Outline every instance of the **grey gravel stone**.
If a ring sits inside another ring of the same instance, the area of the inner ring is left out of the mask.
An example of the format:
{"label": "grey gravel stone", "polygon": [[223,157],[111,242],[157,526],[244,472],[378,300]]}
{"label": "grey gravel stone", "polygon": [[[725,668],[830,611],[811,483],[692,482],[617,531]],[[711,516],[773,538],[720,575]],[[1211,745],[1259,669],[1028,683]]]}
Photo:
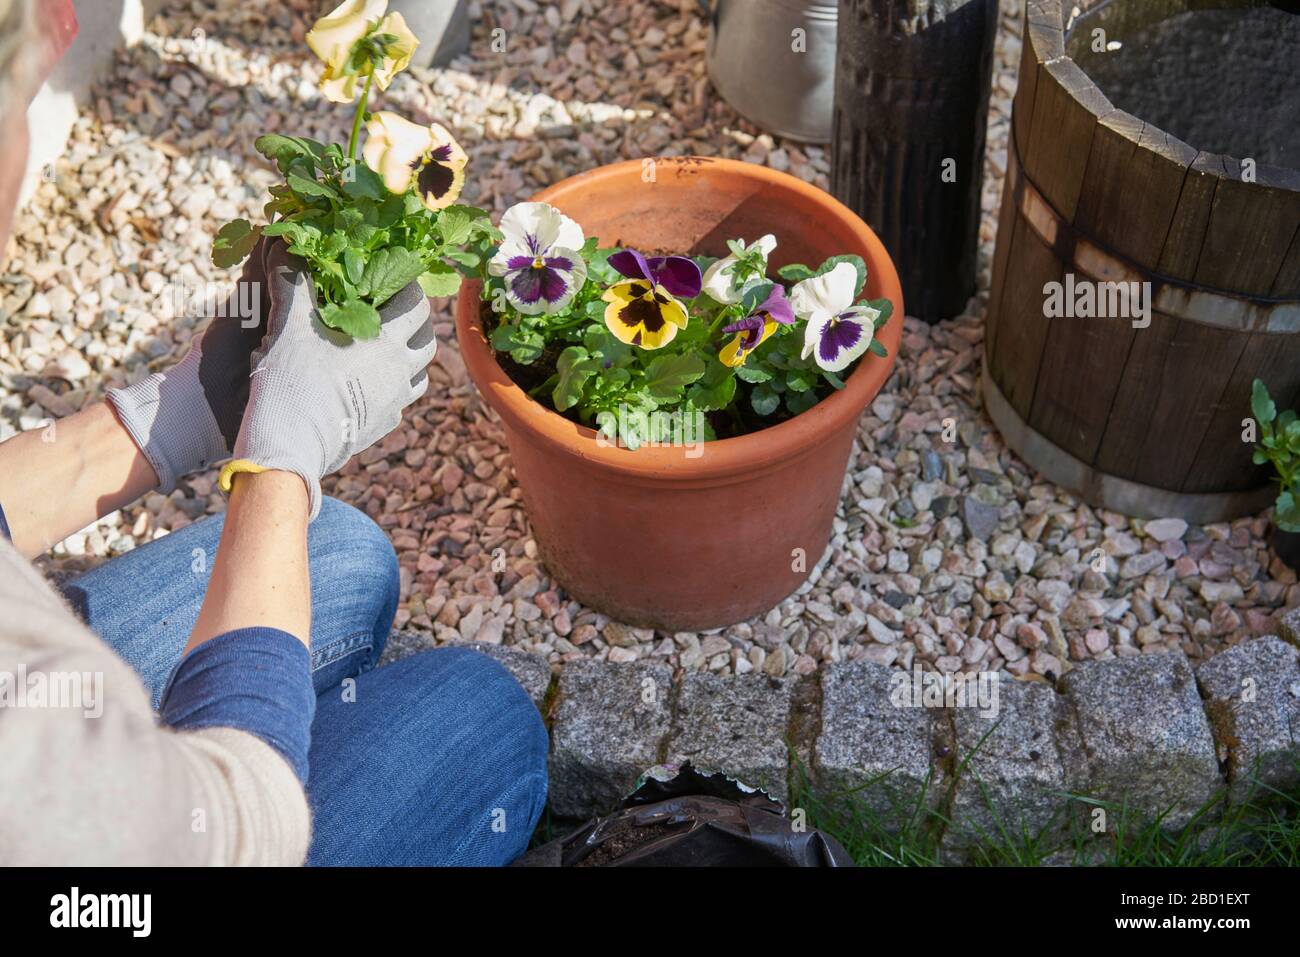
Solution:
{"label": "grey gravel stone", "polygon": [[999,516],[998,510],[992,506],[979,502],[969,495],[962,498],[962,518],[968,534],[973,538],[983,541],[987,540],[997,528]]}
{"label": "grey gravel stone", "polygon": [[1070,803],[1067,793],[1066,769],[1060,751],[1078,748],[1061,696],[1047,683],[1012,680],[1002,673],[992,673],[998,680],[996,712],[967,707],[951,709],[957,745],[953,766],[959,770],[944,844],[958,847],[986,837],[998,841],[1061,831],[1067,823]]}
{"label": "grey gravel stone", "polygon": [[677,710],[667,751],[669,762],[691,761],[697,767],[721,772],[750,786],[760,787],[781,800],[786,800],[789,760],[787,739],[794,679],[775,679],[764,675],[724,676],[706,673],[686,674],[680,687]]}
{"label": "grey gravel stone", "polygon": [[823,672],[821,722],[813,753],[813,778],[825,797],[833,799],[852,790],[850,799],[877,816],[881,822],[895,827],[905,819],[924,795],[927,804],[934,804],[939,791],[931,783],[931,713],[922,707],[897,707],[891,700],[891,682],[911,680],[907,673],[867,661],[831,665]]}
{"label": "grey gravel stone", "polygon": [[631,791],[639,775],[660,761],[660,747],[670,727],[672,670],[667,666],[642,663],[621,666],[584,658],[568,663],[561,674],[551,733],[550,805],[557,814],[568,817],[585,817],[607,812]]}
{"label": "grey gravel stone", "polygon": [[1082,738],[1082,750],[1064,753],[1072,788],[1128,809],[1138,820],[1152,820],[1163,813],[1166,826],[1177,827],[1187,822],[1223,785],[1208,722],[1200,701],[1191,667],[1182,652],[1087,661],[1063,677],[1061,684]]}
{"label": "grey gravel stone", "polygon": [[1300,781],[1300,651],[1274,636],[1266,636],[1236,646],[1208,660],[1196,672],[1219,749],[1220,758],[1226,760],[1233,800],[1244,798],[1257,783],[1279,789],[1292,788]]}

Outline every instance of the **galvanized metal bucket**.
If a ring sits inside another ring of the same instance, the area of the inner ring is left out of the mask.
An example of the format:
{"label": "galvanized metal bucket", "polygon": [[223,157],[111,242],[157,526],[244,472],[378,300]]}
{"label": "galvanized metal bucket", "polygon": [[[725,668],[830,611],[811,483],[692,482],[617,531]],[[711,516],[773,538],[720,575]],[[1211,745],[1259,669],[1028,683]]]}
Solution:
{"label": "galvanized metal bucket", "polygon": [[837,4],[792,0],[714,0],[707,59],[709,74],[720,95],[743,116],[766,131],[792,139],[820,143],[828,142],[831,136],[836,52]]}

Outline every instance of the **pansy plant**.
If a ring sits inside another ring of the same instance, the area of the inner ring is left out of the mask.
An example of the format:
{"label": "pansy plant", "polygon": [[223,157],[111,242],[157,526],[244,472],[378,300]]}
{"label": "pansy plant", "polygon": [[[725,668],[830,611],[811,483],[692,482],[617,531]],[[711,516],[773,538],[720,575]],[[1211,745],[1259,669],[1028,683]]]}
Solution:
{"label": "pansy plant", "polygon": [[859,256],[834,256],[815,269],[801,265],[784,266],[772,279],[768,259],[778,244],[775,236],[730,241],[723,259],[649,254],[643,250],[601,248],[570,219],[544,203],[525,203],[508,210],[500,223],[504,238],[489,262],[484,290],[492,346],[509,357],[512,374],[559,412],[613,434],[607,436],[635,448],[639,437],[622,431],[630,413],[705,415],[705,438],[742,434],[805,411],[838,388],[853,365],[869,354],[887,355],[875,334],[889,319],[893,305],[886,299],[863,301],[867,269]]}
{"label": "pansy plant", "polygon": [[1300,533],[1300,417],[1293,408],[1279,412],[1263,380],[1255,379],[1252,385],[1252,411],[1258,430],[1258,441],[1253,454],[1253,462],[1257,465],[1271,464],[1275,470],[1279,488],[1273,518],[1276,527],[1288,533]]}
{"label": "pansy plant", "polygon": [[[387,0],[348,0],[316,22],[305,41],[324,65],[318,89],[331,102],[356,103],[347,147],[296,136],[273,134],[257,137],[253,147],[276,165],[285,181],[270,188],[271,199],[264,208],[268,225],[253,225],[241,218],[223,226],[212,243],[214,265],[232,268],[248,256],[260,236],[282,237],[291,252],[303,258],[312,277],[322,322],[350,336],[365,339],[379,334],[379,308],[398,291],[417,278],[429,296],[450,296],[458,290],[462,275],[480,276],[484,262],[501,236],[481,209],[456,204],[464,186],[468,157],[449,131],[438,123],[415,123],[392,111],[367,112],[367,104],[375,86],[382,92],[408,64],[419,42],[399,13],[386,13]],[[367,141],[357,158],[363,124]]]}

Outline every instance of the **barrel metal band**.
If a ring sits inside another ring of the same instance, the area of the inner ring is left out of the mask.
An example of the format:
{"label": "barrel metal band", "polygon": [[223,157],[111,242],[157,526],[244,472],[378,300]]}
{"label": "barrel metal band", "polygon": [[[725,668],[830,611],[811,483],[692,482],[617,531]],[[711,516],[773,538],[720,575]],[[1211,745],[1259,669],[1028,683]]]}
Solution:
{"label": "barrel metal band", "polygon": [[1019,151],[1013,135],[1007,153],[1007,174],[1012,185],[1016,210],[1062,263],[1070,264],[1080,272],[1099,282],[1151,282],[1153,311],[1172,317],[1234,330],[1273,333],[1300,333],[1300,300],[1257,297],[1232,293],[1157,273],[1110,249],[1084,233],[1053,207],[1024,170],[1018,155]]}

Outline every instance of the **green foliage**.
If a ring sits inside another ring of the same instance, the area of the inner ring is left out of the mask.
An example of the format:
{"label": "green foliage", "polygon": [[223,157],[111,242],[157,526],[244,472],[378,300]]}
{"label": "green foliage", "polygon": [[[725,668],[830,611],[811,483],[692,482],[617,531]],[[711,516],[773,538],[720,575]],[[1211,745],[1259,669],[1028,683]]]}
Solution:
{"label": "green foliage", "polygon": [[[350,159],[339,145],[328,145],[303,137],[270,134],[259,137],[253,145],[284,174],[284,182],[272,187],[265,212],[271,224],[259,227],[238,219],[220,229],[212,247],[213,264],[227,269],[245,260],[260,236],[281,237],[294,254],[304,259],[314,281],[321,319],[327,325],[360,340],[379,334],[379,308],[409,283],[418,279],[427,296],[452,296],[458,291],[462,275],[476,276],[499,235],[482,209],[457,204],[435,213],[425,208],[413,194],[395,195],[386,188],[381,178],[361,161]],[[386,35],[373,35],[367,40],[383,46]]]}
{"label": "green foliage", "polygon": [[[600,430],[611,440],[635,449],[645,438],[628,427],[627,421],[642,416],[716,417],[735,433],[762,427],[758,420],[799,415],[845,384],[841,375],[821,369],[812,357],[803,358],[804,321],[781,325],[736,368],[719,360],[719,353],[734,336],[721,330],[752,313],[773,291],[761,250],[728,243],[736,262],[735,272],[727,272],[739,289],[750,285],[739,303],[727,306],[704,294],[686,303],[689,321],[663,348],[647,350],[621,342],[609,331],[604,320],[607,304],[601,298],[606,288],[624,278],[607,264],[615,249],[599,248],[591,238],[580,252],[587,263],[587,281],[565,308],[547,315],[521,315],[506,299],[503,279],[490,277],[482,290],[497,316],[490,333],[491,346],[525,367],[554,359],[554,368],[542,368],[543,381],[531,391],[536,398],[548,398],[556,410]],[[840,262],[852,262],[859,273],[858,291],[865,287],[866,270],[859,256],[836,256],[814,269],[806,266],[785,267],[778,275],[786,285],[827,272]],[[875,324],[877,330],[889,319],[893,308],[887,299],[867,302],[881,313]],[[883,345],[873,339],[871,352],[886,355]],[[702,273],[714,261],[697,256]],[[704,422],[704,437],[713,438],[712,425]]]}
{"label": "green foliage", "polygon": [[1294,410],[1285,410],[1279,416],[1275,404],[1263,382],[1258,379],[1253,381],[1251,404],[1258,431],[1258,441],[1252,459],[1256,465],[1272,464],[1277,474],[1280,487],[1275,506],[1274,522],[1278,528],[1291,533],[1300,532],[1300,419]]}
{"label": "green foliage", "polygon": [[215,265],[224,268],[233,267],[247,257],[256,243],[260,232],[249,225],[247,220],[241,218],[228,223],[219,230],[213,244],[212,258]]}

